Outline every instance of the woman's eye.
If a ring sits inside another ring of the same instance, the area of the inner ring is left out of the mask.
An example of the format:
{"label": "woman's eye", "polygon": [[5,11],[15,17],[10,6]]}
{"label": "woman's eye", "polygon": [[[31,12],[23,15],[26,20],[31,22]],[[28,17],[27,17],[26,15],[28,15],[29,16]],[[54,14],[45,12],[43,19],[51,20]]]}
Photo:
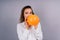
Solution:
{"label": "woman's eye", "polygon": [[24,14],[29,14],[27,12]]}
{"label": "woman's eye", "polygon": [[32,14],[32,12],[29,13]]}
{"label": "woman's eye", "polygon": [[32,14],[32,12],[28,13],[29,12],[25,12],[25,14]]}

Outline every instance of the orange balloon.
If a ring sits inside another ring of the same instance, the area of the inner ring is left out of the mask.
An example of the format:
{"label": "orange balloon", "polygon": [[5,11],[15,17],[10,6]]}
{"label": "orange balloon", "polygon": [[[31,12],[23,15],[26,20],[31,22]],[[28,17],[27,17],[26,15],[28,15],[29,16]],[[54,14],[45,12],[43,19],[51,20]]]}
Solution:
{"label": "orange balloon", "polygon": [[29,15],[27,18],[27,23],[28,21],[29,25],[33,25],[36,26],[39,22],[39,17],[36,15]]}

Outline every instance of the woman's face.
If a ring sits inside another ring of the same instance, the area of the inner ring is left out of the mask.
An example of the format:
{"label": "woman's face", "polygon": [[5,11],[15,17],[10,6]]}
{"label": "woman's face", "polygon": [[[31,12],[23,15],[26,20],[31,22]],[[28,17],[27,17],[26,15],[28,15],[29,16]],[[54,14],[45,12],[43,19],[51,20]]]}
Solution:
{"label": "woman's face", "polygon": [[25,20],[31,13],[32,15],[32,9],[28,8],[27,9],[26,8],[24,12],[24,16]]}

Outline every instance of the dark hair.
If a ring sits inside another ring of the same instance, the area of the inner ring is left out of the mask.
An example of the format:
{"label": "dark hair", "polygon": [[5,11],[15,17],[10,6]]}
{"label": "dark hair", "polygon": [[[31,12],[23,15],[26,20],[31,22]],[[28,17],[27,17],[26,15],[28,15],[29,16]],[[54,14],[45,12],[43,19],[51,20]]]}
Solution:
{"label": "dark hair", "polygon": [[[24,13],[25,9],[29,8],[32,9],[31,7],[31,6],[28,5],[28,6],[23,7],[21,11],[21,14],[19,19],[19,23],[25,22],[24,21],[25,17],[24,19]],[[32,14],[34,14],[33,10],[32,10]]]}

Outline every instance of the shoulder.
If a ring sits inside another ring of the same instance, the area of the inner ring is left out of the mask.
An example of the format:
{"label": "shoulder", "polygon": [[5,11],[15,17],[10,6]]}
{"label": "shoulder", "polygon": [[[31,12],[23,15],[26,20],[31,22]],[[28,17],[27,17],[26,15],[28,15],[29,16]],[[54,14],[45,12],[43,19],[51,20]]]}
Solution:
{"label": "shoulder", "polygon": [[18,23],[17,26],[18,28],[24,25],[24,22],[20,23]]}

